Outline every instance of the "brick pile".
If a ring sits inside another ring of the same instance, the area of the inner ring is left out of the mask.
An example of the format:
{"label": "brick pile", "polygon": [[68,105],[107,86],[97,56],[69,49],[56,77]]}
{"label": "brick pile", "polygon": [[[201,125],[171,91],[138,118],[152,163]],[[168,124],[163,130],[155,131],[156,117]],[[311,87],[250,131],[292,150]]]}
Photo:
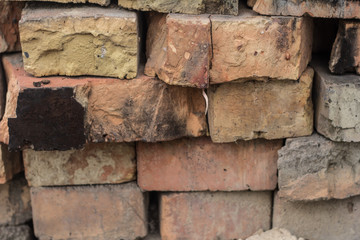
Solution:
{"label": "brick pile", "polygon": [[0,240],[121,239],[131,240],[220,239],[266,240],[271,239],[360,240],[360,2],[347,0],[332,1],[314,0],[297,1],[277,0],[116,0],[48,0],[34,1],[10,0],[0,2],[0,226]]}

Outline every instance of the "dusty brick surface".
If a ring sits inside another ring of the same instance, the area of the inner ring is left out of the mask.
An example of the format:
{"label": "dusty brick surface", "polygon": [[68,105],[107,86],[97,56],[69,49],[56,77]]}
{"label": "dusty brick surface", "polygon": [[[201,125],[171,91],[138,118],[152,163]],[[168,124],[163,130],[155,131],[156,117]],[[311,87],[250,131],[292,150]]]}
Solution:
{"label": "dusty brick surface", "polygon": [[16,174],[21,172],[24,170],[22,161],[21,156],[19,152],[9,152],[8,147],[8,146],[4,144],[0,144],[0,184],[3,184],[8,181],[12,179]]}
{"label": "dusty brick surface", "polygon": [[25,179],[23,176],[18,176],[10,181],[4,184],[0,184],[0,226],[9,225],[16,225],[23,224],[31,220],[32,216],[31,203],[30,199],[29,188]]}
{"label": "dusty brick surface", "polygon": [[26,8],[23,12],[21,21],[19,23],[23,55],[25,70],[35,76],[64,75],[70,76],[89,75],[114,77],[131,79],[137,76],[138,66],[139,39],[138,38],[138,21],[136,13],[116,8],[86,7],[87,6],[67,8],[60,6],[51,8],[43,7],[32,7]]}
{"label": "dusty brick surface", "polygon": [[359,12],[360,12],[360,1],[342,0],[332,1],[312,0],[298,1],[276,0],[257,0],[253,8],[257,12],[261,14],[268,15],[286,15],[299,16],[308,15],[312,17],[329,18],[360,18]]}
{"label": "dusty brick surface", "polygon": [[81,3],[89,3],[96,4],[104,6],[106,6],[110,4],[110,0],[4,0],[5,2],[8,1],[15,1],[37,2],[49,2],[66,3],[76,3],[74,4]]}
{"label": "dusty brick surface", "polygon": [[208,90],[209,100],[209,113],[208,117],[209,121],[210,135],[213,142],[233,142],[237,140],[246,140],[258,138],[273,139],[311,135],[313,128],[313,109],[311,97],[312,81],[314,72],[312,68],[308,68],[303,74],[299,81],[279,81],[261,82],[253,81],[242,83],[229,83],[213,86]]}
{"label": "dusty brick surface", "polygon": [[328,138],[334,141],[356,142],[360,142],[360,122],[358,109],[360,109],[360,76],[355,74],[337,75],[331,74],[327,66],[327,62],[322,59],[316,59],[311,63],[315,70],[315,76],[314,80],[315,88],[315,98],[314,102],[315,106],[315,126],[317,131]]}
{"label": "dusty brick surface", "polygon": [[[206,133],[207,127],[205,112],[205,101],[199,89],[170,86],[156,79],[144,76],[131,80],[123,80],[104,78],[71,78],[57,77],[35,78],[25,73],[23,69],[20,55],[13,55],[2,58],[8,78],[8,87],[6,111],[0,125],[0,141],[9,144],[10,149],[18,149],[30,144],[36,150],[68,150],[74,148],[81,148],[85,143],[86,139],[90,142],[101,142],[166,141],[188,136],[201,136]],[[41,80],[49,80],[50,84],[42,84]],[[49,101],[53,104],[42,104]],[[34,84],[41,84],[36,88]]]}
{"label": "dusty brick surface", "polygon": [[7,240],[33,240],[33,236],[32,231],[30,227],[26,225],[21,225],[19,226],[0,226],[0,239]]}
{"label": "dusty brick surface", "polygon": [[279,196],[292,200],[310,200],[329,199],[334,198],[341,199],[360,194],[360,190],[358,186],[360,182],[360,164],[357,159],[360,153],[360,143],[352,143],[334,142],[323,137],[317,134],[311,136],[289,139],[286,140],[286,144],[279,152],[278,166],[279,172]]}
{"label": "dusty brick surface", "polygon": [[329,65],[330,71],[334,73],[341,74],[345,72],[355,72],[360,75],[360,22],[355,20],[351,21],[350,20],[346,21],[339,21],[339,26],[338,31],[332,50]]}
{"label": "dusty brick surface", "polygon": [[261,190],[272,190],[276,187],[277,181],[277,151],[282,147],[282,140],[266,141],[268,140],[240,141],[238,143],[218,144],[212,143],[209,138],[204,137],[200,138],[182,139],[168,142],[154,143],[137,143],[137,150],[138,172],[138,183],[141,188],[147,191],[199,191],[203,190],[218,191]]}
{"label": "dusty brick surface", "polygon": [[58,151],[36,151],[28,149],[23,151],[23,155],[26,177],[30,186],[36,187],[41,186],[66,185],[96,184],[113,183],[121,183],[137,179],[136,178],[135,145],[123,143],[100,143],[85,145],[85,148],[80,150]]}
{"label": "dusty brick surface", "polygon": [[354,197],[342,200],[315,201],[305,202],[301,201],[291,202],[287,201],[276,196],[274,202],[273,227],[279,227],[288,229],[293,234],[297,236],[301,236],[306,239],[329,240],[337,240],[342,239],[351,240],[355,240],[359,239],[359,231],[360,199],[359,197]]}
{"label": "dusty brick surface", "polygon": [[274,228],[270,230],[264,232],[260,230],[259,232],[248,238],[245,240],[304,240],[303,238],[299,238],[299,239],[291,234],[288,230],[281,228]]}
{"label": "dusty brick surface", "polygon": [[161,194],[160,203],[160,224],[161,236],[163,240],[182,239],[192,239],[196,240],[205,239],[232,239],[245,238],[252,235],[260,228],[266,230],[270,228],[271,200],[271,192],[194,192],[192,193],[167,193]]}
{"label": "dusty brick surface", "polygon": [[67,187],[54,187],[50,188],[46,187],[31,188],[31,197],[33,209],[33,221],[36,236],[42,240],[49,239],[110,239],[135,239],[138,237],[144,237],[147,233],[146,198],[134,182],[118,185],[105,185],[89,186]]}
{"label": "dusty brick surface", "polygon": [[298,80],[310,61],[311,57],[313,27],[312,20],[308,18],[267,16],[260,16],[256,15],[251,11],[242,11],[239,16],[231,17],[216,15],[211,16],[213,51],[213,57],[211,62],[210,83],[213,84],[237,80],[241,81],[258,79],[262,80],[270,78]]}
{"label": "dusty brick surface", "polygon": [[145,74],[151,76],[158,76],[160,79],[169,84],[203,88],[209,87],[209,73],[211,54],[211,23],[208,15],[160,14],[154,14],[150,16],[150,23],[147,35],[147,62],[145,68]]}

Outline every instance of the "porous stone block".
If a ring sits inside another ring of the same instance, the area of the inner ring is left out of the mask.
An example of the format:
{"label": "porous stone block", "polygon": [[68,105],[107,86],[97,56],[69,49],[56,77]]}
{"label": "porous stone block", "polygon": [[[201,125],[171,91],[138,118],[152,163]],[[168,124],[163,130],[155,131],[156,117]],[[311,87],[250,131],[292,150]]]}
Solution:
{"label": "porous stone block", "polygon": [[76,4],[81,3],[86,3],[97,4],[103,6],[107,6],[109,5],[111,1],[109,0],[2,0],[5,1],[18,1],[35,2],[49,2],[66,3],[72,3]]}
{"label": "porous stone block", "polygon": [[315,92],[315,126],[317,131],[321,134],[334,141],[355,142],[360,142],[360,90],[360,76],[355,74],[337,75],[331,74],[327,66],[327,62],[321,59],[316,59],[311,64],[315,70],[314,86]]}
{"label": "porous stone block", "polygon": [[33,209],[33,219],[35,236],[42,240],[79,239],[105,239],[109,240],[122,239],[133,239],[146,236],[147,232],[146,199],[146,194],[142,193],[135,183],[135,182],[118,185],[75,186],[71,187],[45,187],[31,188],[31,198]]}
{"label": "porous stone block", "polygon": [[0,239],[7,240],[33,240],[33,236],[32,231],[30,227],[26,225],[20,225],[18,226],[0,226]]}
{"label": "porous stone block", "polygon": [[0,184],[3,184],[10,180],[18,173],[22,172],[23,170],[23,165],[21,157],[21,154],[18,152],[10,152],[7,145],[0,143]]}
{"label": "porous stone block", "polygon": [[233,81],[237,81],[277,79],[292,80],[298,80],[306,68],[311,58],[313,28],[313,24],[310,18],[267,16],[259,16],[250,11],[242,11],[239,15],[230,17],[226,16],[216,15],[211,16],[213,52],[213,57],[211,62],[210,79],[211,84]]}
{"label": "porous stone block", "polygon": [[31,7],[24,9],[21,20],[19,24],[25,71],[35,76],[64,75],[70,76],[89,75],[125,78],[130,79],[137,77],[138,67],[139,38],[138,35],[138,21],[136,13],[116,8],[104,8],[98,7],[76,6],[69,8],[60,6],[58,7]]}
{"label": "porous stone block", "polygon": [[109,183],[119,183],[131,181],[136,179],[135,145],[124,143],[100,143],[96,144],[89,144],[85,145],[84,149],[79,150],[57,151],[36,151],[28,149],[23,151],[23,155],[26,177],[30,186],[36,187],[41,186],[68,185],[102,184]]}
{"label": "porous stone block", "polygon": [[282,147],[282,140],[277,140],[269,141],[265,140],[241,141],[237,143],[216,144],[206,137],[201,138],[188,138],[168,142],[154,143],[137,143],[138,183],[141,188],[147,191],[201,191],[205,190],[216,191],[233,191],[250,190],[254,191],[275,189],[277,182],[277,151]]}
{"label": "porous stone block", "polygon": [[298,81],[274,81],[266,82],[252,81],[241,83],[228,83],[210,87],[208,91],[209,99],[209,113],[208,115],[210,134],[212,141],[217,142],[233,142],[239,140],[247,140],[259,138],[274,139],[311,135],[313,130],[313,109],[311,97],[312,81],[314,73],[313,69],[309,67],[302,75]]}

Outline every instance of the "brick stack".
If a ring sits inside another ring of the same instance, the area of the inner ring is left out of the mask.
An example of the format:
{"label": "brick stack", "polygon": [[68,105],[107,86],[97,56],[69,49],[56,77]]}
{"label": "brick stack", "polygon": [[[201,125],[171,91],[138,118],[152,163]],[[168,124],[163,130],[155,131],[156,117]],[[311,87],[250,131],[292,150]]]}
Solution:
{"label": "brick stack", "polygon": [[57,0],[53,2],[14,1],[0,2],[0,49],[3,73],[0,77],[0,151],[0,239],[32,239],[33,232],[39,240],[82,239],[244,239],[253,240],[306,238],[320,240],[338,239],[353,240],[360,238],[360,189],[360,90],[360,2],[343,0],[330,2],[315,0],[298,1],[276,0],[248,0],[247,6],[240,0],[118,0],[117,4],[108,0]]}

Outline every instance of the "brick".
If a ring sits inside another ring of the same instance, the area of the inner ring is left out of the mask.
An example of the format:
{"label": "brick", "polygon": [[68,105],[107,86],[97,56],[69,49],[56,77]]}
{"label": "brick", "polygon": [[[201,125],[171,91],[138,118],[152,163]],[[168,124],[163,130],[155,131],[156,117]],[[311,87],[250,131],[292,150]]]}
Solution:
{"label": "brick", "polygon": [[118,4],[122,7],[136,10],[145,11],[153,11],[167,13],[173,12],[174,13],[199,14],[209,13],[210,14],[223,14],[238,15],[239,0],[225,0],[221,1],[215,0],[118,0]]}
{"label": "brick", "polygon": [[5,1],[16,1],[37,2],[49,2],[66,3],[89,3],[96,4],[104,6],[108,6],[109,5],[111,1],[109,0],[2,0]]}
{"label": "brick", "polygon": [[20,175],[8,182],[4,184],[0,184],[0,226],[9,225],[18,225],[23,224],[31,220],[32,216],[30,196],[29,192],[29,188],[24,177]]}
{"label": "brick", "polygon": [[160,205],[160,225],[161,236],[163,240],[182,239],[191,239],[195,240],[202,239],[232,239],[245,238],[253,234],[260,228],[266,230],[270,228],[271,202],[271,192],[194,192],[192,193],[165,193],[161,194]]}
{"label": "brick", "polygon": [[146,197],[140,190],[134,182],[125,184],[115,185],[80,186],[66,187],[45,187],[31,188],[31,197],[33,209],[33,219],[35,234],[41,240],[51,239],[55,240],[60,239],[70,239],[74,240],[79,239],[135,239],[138,237],[144,237],[147,233],[146,204]]}
{"label": "brick", "polygon": [[17,240],[32,240],[33,238],[32,232],[29,226],[25,225],[22,225],[18,226],[0,226],[0,239],[7,240],[12,240],[10,239]]}
{"label": "brick", "polygon": [[89,7],[85,6],[66,8],[60,6],[51,8],[41,7],[43,8],[32,7],[26,8],[23,12],[21,21],[19,23],[24,62],[25,71],[35,76],[62,75],[72,76],[87,75],[105,76],[131,79],[137,76],[138,66],[139,39],[138,38],[138,21],[136,13],[130,12],[125,10],[114,8],[107,9],[99,7]]}
{"label": "brick", "polygon": [[309,66],[298,81],[274,81],[266,82],[252,81],[241,83],[227,83],[216,86],[212,86],[208,91],[209,99],[209,126],[211,138],[213,142],[233,142],[239,140],[247,140],[259,138],[274,139],[311,135],[313,128],[313,110],[311,97],[312,81],[314,71]]}
{"label": "brick", "polygon": [[277,151],[282,147],[282,140],[269,141],[265,140],[242,141],[237,143],[218,144],[212,143],[208,137],[198,138],[182,139],[169,142],[153,143],[137,143],[137,150],[138,172],[138,183],[141,188],[147,191],[199,191],[204,190],[217,191],[262,190],[271,190],[275,189],[277,182]]}
{"label": "brick", "polygon": [[330,71],[334,73],[341,74],[345,72],[355,72],[360,75],[360,21],[339,21],[339,26],[338,31],[332,50],[329,65]]}
{"label": "brick", "polygon": [[301,236],[306,239],[327,240],[336,240],[340,239],[353,240],[359,239],[360,231],[358,227],[360,223],[360,197],[354,197],[342,200],[317,201],[303,202],[299,201],[293,202],[280,198],[277,195],[274,202],[273,227],[279,227],[288,229],[293,234],[297,236]]}
{"label": "brick", "polygon": [[257,0],[253,8],[253,10],[261,14],[268,15],[281,15],[302,16],[308,15],[312,17],[331,18],[355,18],[360,19],[360,1],[342,0],[333,1],[311,0],[299,1],[277,0]]}
{"label": "brick", "polygon": [[8,146],[4,144],[0,144],[0,184],[3,184],[12,179],[16,174],[21,172],[24,170],[22,160],[19,152],[9,152],[8,147]]}
{"label": "brick", "polygon": [[68,185],[94,184],[117,183],[127,182],[136,179],[135,145],[123,143],[99,143],[85,145],[85,148],[81,150],[57,151],[36,151],[28,149],[23,151],[23,155],[26,177],[30,186],[36,187],[41,186]]}
{"label": "brick", "polygon": [[145,74],[151,76],[158,76],[158,78],[169,84],[203,88],[207,88],[209,84],[209,73],[211,54],[211,23],[208,15],[193,15],[171,14],[166,15],[162,14],[155,14],[150,17],[150,22],[147,37],[147,53],[148,59],[145,68]]}
{"label": "brick", "polygon": [[360,143],[354,143],[334,142],[323,137],[317,134],[311,136],[289,139],[286,140],[286,144],[279,152],[278,166],[279,172],[279,196],[291,200],[309,200],[330,199],[332,198],[341,199],[360,194],[360,190],[358,186],[360,179],[360,165],[358,161],[358,157],[360,153]]}
{"label": "brick", "polygon": [[211,64],[210,77],[210,83],[214,84],[236,80],[243,81],[251,80],[284,79],[298,80],[310,61],[311,57],[313,27],[312,20],[308,18],[286,17],[272,17],[255,15],[253,11],[243,11],[239,16],[233,17],[229,17],[218,15],[211,16],[213,49],[213,56]]}
{"label": "brick", "polygon": [[358,116],[360,105],[360,76],[353,74],[341,75],[341,76],[331,74],[327,66],[327,62],[321,59],[317,59],[312,62],[312,65],[316,72],[314,80],[315,88],[315,127],[319,133],[334,141],[356,142],[360,142],[360,121]]}
{"label": "brick", "polygon": [[18,23],[21,17],[21,12],[26,3],[19,2],[5,2],[1,1],[0,4],[0,53],[5,52],[21,51],[21,47],[20,43]]}
{"label": "brick", "polygon": [[274,239],[281,240],[304,240],[303,238],[299,238],[299,239],[291,234],[288,230],[281,228],[273,228],[273,229],[263,232],[264,231],[259,231],[259,233],[255,234],[252,236],[246,239],[247,240],[276,240]]}
{"label": "brick", "polygon": [[[9,81],[7,103],[4,119],[0,123],[0,141],[9,144],[9,149],[19,149],[29,144],[34,150],[68,150],[82,147],[87,142],[127,142],[142,141],[151,142],[172,140],[187,136],[197,137],[206,134],[207,126],[205,114],[205,102],[200,89],[186,88],[178,86],[170,86],[154,78],[147,77],[142,75],[132,80],[123,80],[104,78],[93,78],[89,77],[79,78],[52,77],[42,78],[35,78],[26,73],[22,68],[21,55],[12,55],[2,58]],[[51,82],[48,84],[42,84],[43,79]]]}

